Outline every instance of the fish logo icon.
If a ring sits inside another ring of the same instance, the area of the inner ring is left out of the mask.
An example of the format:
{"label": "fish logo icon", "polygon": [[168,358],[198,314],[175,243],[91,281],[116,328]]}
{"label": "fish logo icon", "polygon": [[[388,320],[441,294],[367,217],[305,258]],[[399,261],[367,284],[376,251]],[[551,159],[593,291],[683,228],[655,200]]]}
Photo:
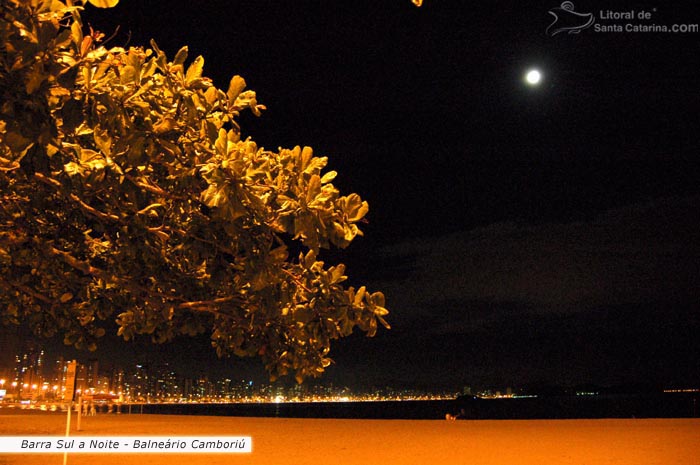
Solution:
{"label": "fish logo icon", "polygon": [[589,28],[593,24],[595,20],[592,13],[578,13],[574,11],[574,4],[569,1],[565,1],[558,7],[549,10],[548,13],[552,15],[556,19],[547,27],[546,32],[550,37],[560,33],[565,32],[569,34],[577,34],[582,30]]}

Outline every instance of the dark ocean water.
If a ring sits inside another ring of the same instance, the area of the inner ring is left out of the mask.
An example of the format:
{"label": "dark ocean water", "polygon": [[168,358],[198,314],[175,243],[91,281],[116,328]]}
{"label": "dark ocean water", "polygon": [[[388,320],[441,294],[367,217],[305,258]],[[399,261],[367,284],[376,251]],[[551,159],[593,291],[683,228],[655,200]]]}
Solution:
{"label": "dark ocean water", "polygon": [[[294,403],[187,404],[145,404],[131,407],[134,413],[255,417],[302,418],[373,419],[444,419],[447,413],[467,419],[567,419],[600,418],[688,418],[700,416],[699,395],[690,394],[626,395],[579,397],[567,396],[510,399],[482,399],[464,398],[453,400],[419,401],[336,402]],[[122,406],[122,412],[126,413],[128,406]]]}

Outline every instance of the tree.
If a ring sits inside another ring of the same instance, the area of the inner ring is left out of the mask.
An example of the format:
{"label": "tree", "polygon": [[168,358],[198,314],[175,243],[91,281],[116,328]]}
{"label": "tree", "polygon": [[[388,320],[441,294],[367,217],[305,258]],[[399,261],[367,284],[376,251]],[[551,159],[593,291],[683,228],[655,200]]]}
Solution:
{"label": "tree", "polygon": [[273,379],[293,372],[298,382],[309,376],[319,376],[330,363],[330,341],[352,334],[355,327],[373,337],[379,324],[388,327],[383,293],[347,287],[344,264],[329,266],[318,260],[322,248],[347,247],[361,231],[358,227],[369,207],[357,194],[342,195],[332,183],[337,172],[325,170],[328,158],[314,156],[310,147],[267,151],[243,136],[237,118],[243,110],[259,115],[264,109],[239,75],[232,78],[226,91],[216,88],[203,73],[203,57],[187,62],[187,47],[181,48],[171,62],[153,41],[150,47],[108,48],[99,44],[103,35],[92,30],[85,36],[81,22],[82,0],[66,4],[56,0],[9,0],[2,3],[0,83],[0,316],[5,323],[25,324],[41,337],[62,333],[65,343],[94,350],[109,321],[115,319],[124,340],[145,333],[157,343],[208,331],[218,355],[259,356]]}

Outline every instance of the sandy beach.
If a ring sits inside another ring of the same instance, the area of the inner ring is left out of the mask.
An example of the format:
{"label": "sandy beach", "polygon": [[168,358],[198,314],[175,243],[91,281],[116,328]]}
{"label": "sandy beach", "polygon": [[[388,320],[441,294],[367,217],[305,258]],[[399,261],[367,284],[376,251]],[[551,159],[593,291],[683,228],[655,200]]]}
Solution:
{"label": "sandy beach", "polygon": [[[218,417],[208,416],[131,415],[104,415],[82,418],[80,432],[72,431],[72,436],[138,436],[146,438],[154,436],[252,436],[252,454],[73,454],[68,456],[68,464],[109,464],[122,465],[146,463],[150,465],[199,464],[287,464],[298,465],[326,463],[367,465],[378,464],[400,464],[551,465],[690,465],[700,463],[700,419],[529,420],[525,421],[351,420]],[[65,435],[65,414],[7,412],[0,409],[0,435]],[[63,463],[63,454],[0,454],[0,464],[47,465]]]}

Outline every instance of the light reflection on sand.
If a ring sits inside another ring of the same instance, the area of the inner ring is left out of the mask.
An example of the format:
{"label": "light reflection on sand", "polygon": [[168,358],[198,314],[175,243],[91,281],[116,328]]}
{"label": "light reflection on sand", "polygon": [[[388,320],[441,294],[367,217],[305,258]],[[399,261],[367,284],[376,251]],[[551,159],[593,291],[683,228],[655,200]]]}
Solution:
{"label": "light reflection on sand", "polygon": [[[700,455],[700,419],[526,420],[439,421],[435,420],[355,420],[252,418],[121,414],[81,418],[82,431],[71,435],[157,436],[170,435],[240,435],[253,436],[253,453],[243,456],[189,454],[185,456],[162,455],[71,455],[68,464],[126,465],[146,463],[150,465],[201,464],[284,464],[298,465],[323,463],[362,465],[383,464],[400,465],[405,464],[546,465],[550,464],[684,465],[696,464]],[[0,409],[0,435],[63,435],[65,431],[65,416],[57,413],[7,414]],[[0,464],[44,465],[62,463],[62,456],[50,455],[0,454]]]}

